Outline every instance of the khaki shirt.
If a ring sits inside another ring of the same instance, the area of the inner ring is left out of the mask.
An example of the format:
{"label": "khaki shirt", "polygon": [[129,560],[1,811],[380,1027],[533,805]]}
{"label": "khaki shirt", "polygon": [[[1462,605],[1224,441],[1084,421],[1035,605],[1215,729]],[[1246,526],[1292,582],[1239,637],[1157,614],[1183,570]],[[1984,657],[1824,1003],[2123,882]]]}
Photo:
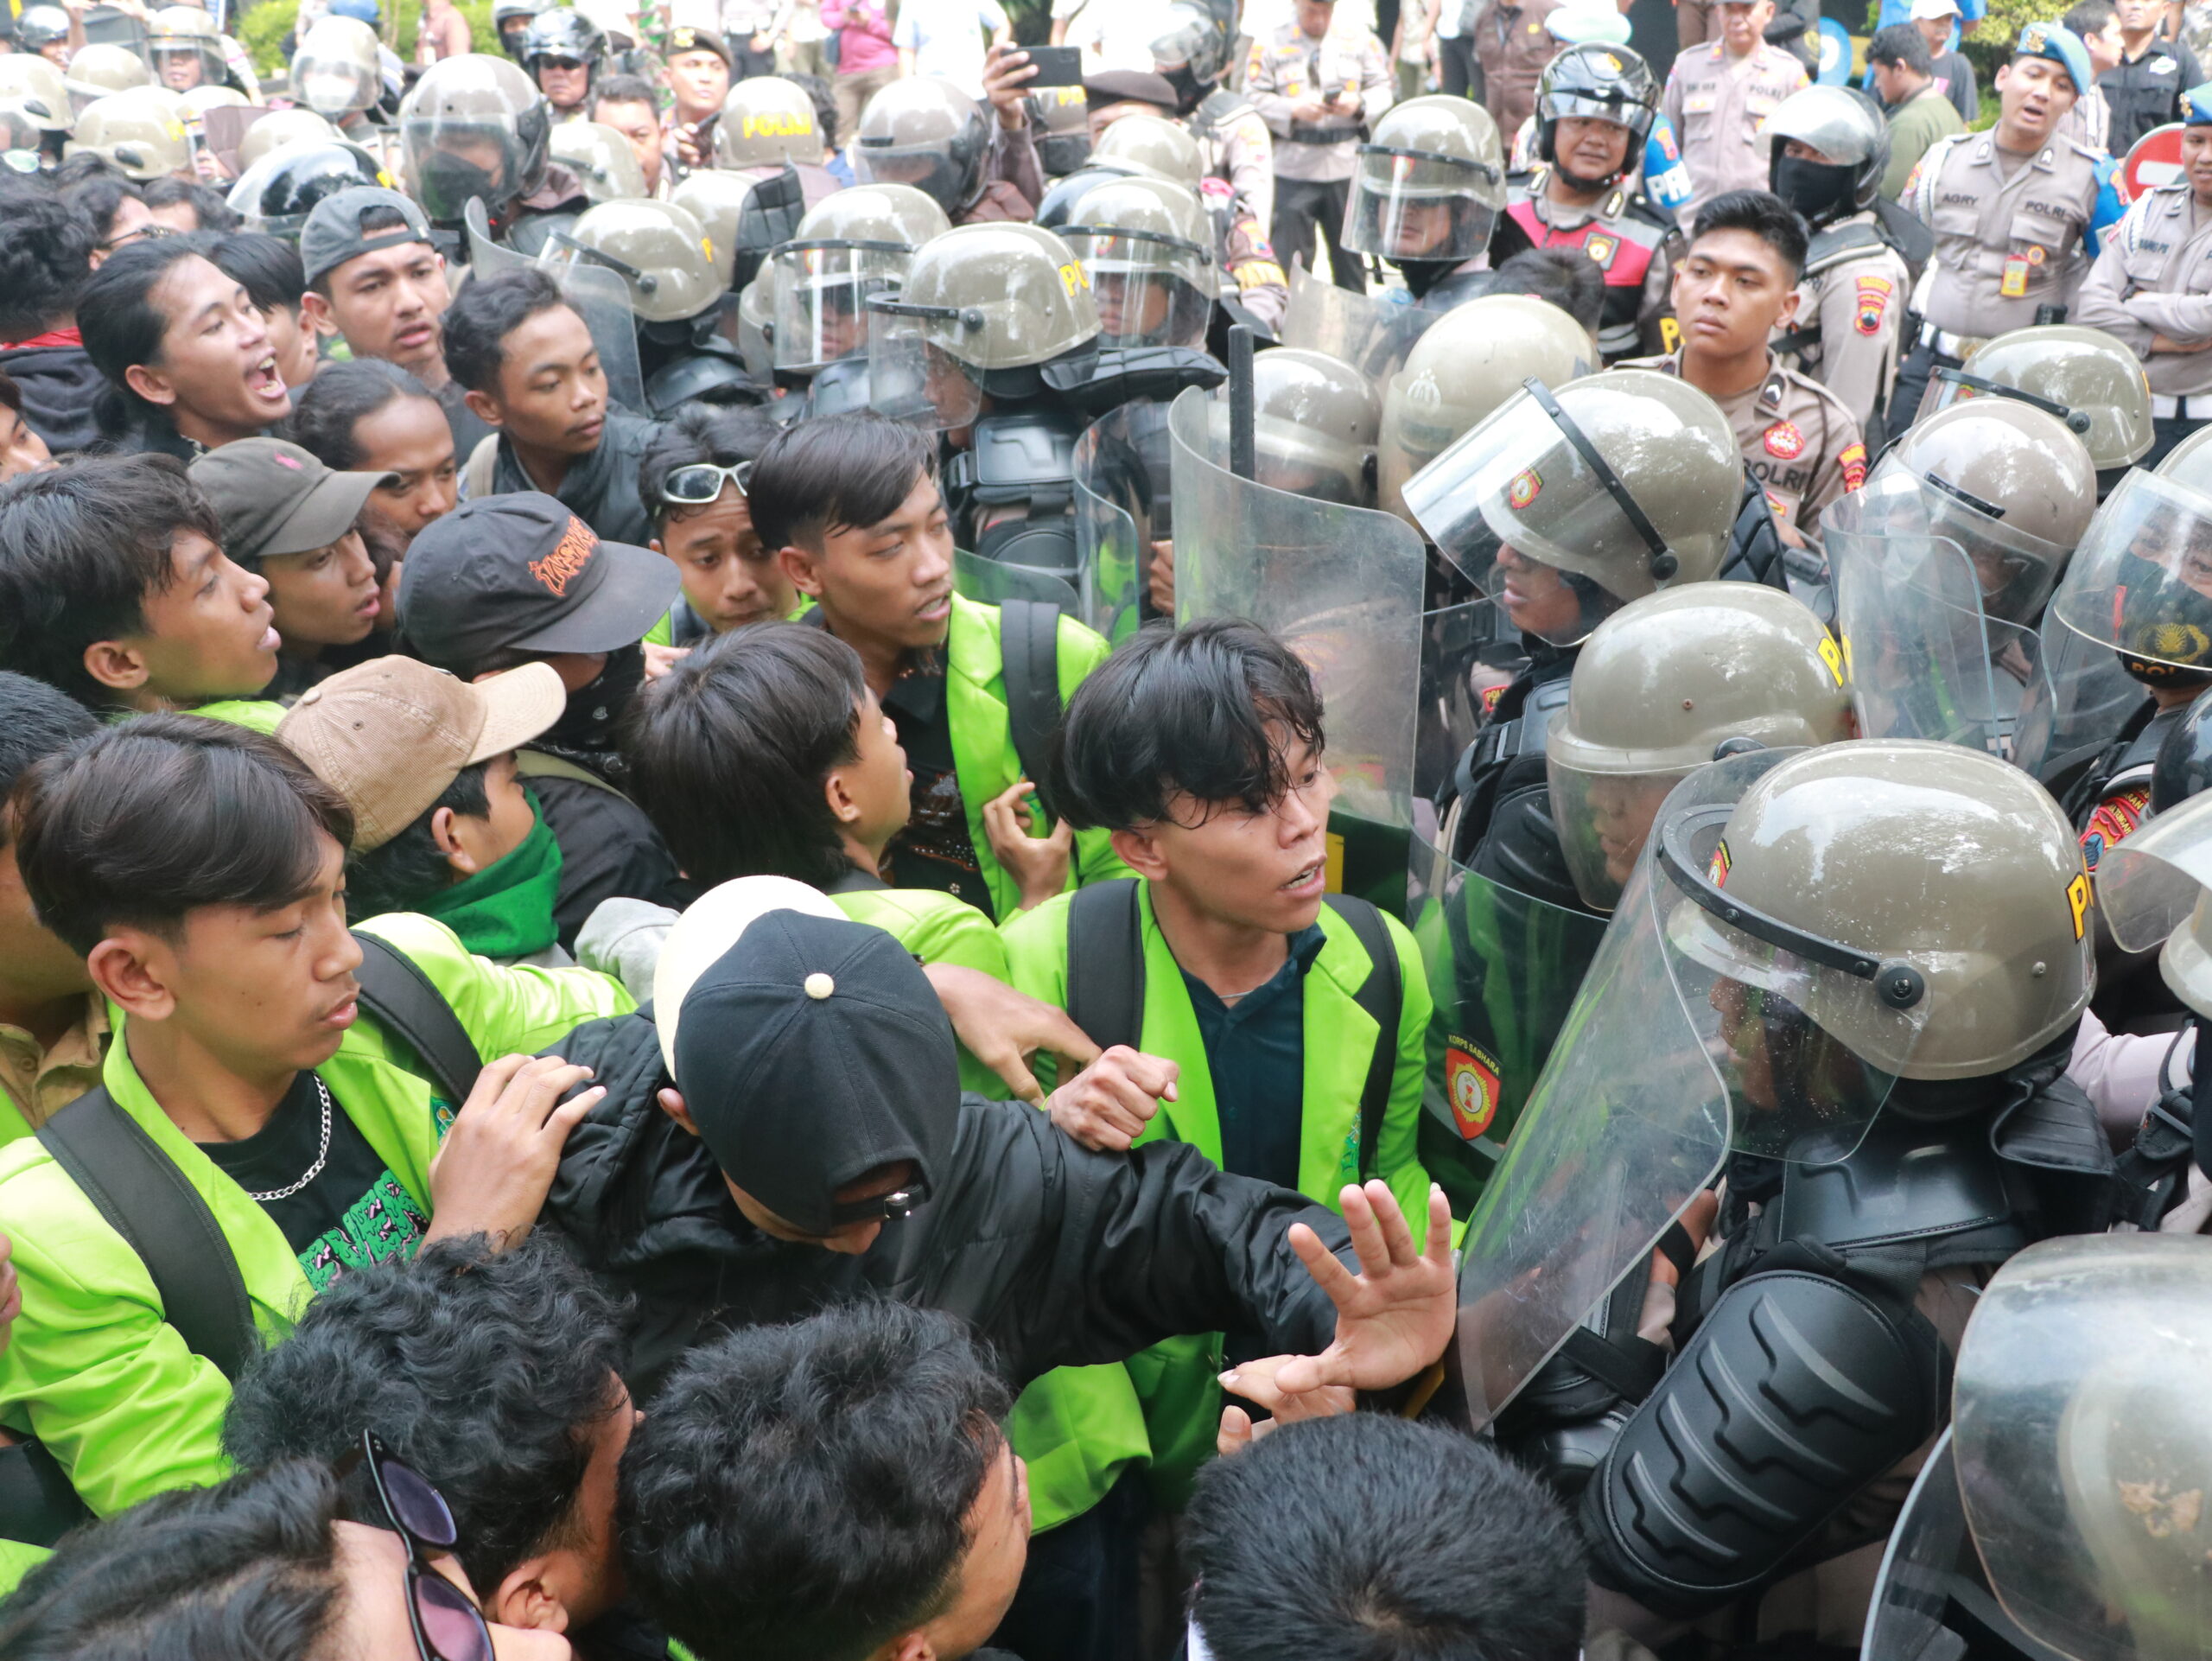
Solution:
{"label": "khaki shirt", "polygon": [[[1797,288],[1798,309],[1789,334],[1799,338],[1799,346],[1783,360],[1816,380],[1843,402],[1863,432],[1875,405],[1894,379],[1902,353],[1901,329],[1910,299],[1910,278],[1904,259],[1885,244],[1841,258],[1805,275]],[[1874,222],[1868,213],[1841,222],[1830,232]],[[1810,265],[1820,266],[1821,238],[1815,237]]]}
{"label": "khaki shirt", "polygon": [[2161,334],[2184,343],[2212,340],[2212,213],[2197,210],[2186,177],[2155,188],[2135,202],[2105,244],[2079,292],[2072,320],[2113,334],[2142,358],[2150,390],[2156,395],[2193,397],[2212,393],[2212,352],[2152,353],[2152,336]]}
{"label": "khaki shirt", "polygon": [[1521,0],[1515,5],[1502,0],[1485,0],[1473,22],[1474,53],[1484,73],[1484,103],[1503,136],[1511,136],[1534,113],[1536,82],[1559,47],[1544,22],[1561,0]]}
{"label": "khaki shirt", "polygon": [[1675,132],[1694,190],[1678,213],[1687,232],[1698,205],[1726,192],[1745,188],[1766,190],[1770,183],[1770,148],[1758,130],[1780,102],[1810,84],[1802,61],[1791,54],[1762,42],[1743,59],[1732,58],[1720,41],[1685,51],[1676,58],[1662,97],[1662,109]]}
{"label": "khaki shirt", "polygon": [[[1208,176],[1226,181],[1232,187],[1241,208],[1263,228],[1273,225],[1275,143],[1266,123],[1250,104],[1230,92],[1212,93],[1185,123],[1198,142]],[[1218,112],[1211,107],[1218,100],[1224,106]]]}
{"label": "khaki shirt", "polygon": [[[1763,487],[1777,525],[1795,525],[1799,534],[1809,538],[1817,530],[1820,512],[1841,495],[1863,485],[1868,465],[1860,428],[1840,400],[1819,384],[1770,358],[1768,376],[1757,388],[1715,401],[1728,418],[1746,464]],[[1616,366],[1681,375],[1680,352],[1669,356],[1634,360]]]}
{"label": "khaki shirt", "polygon": [[[1267,39],[1255,41],[1249,57],[1244,92],[1274,137],[1274,172],[1281,180],[1331,181],[1351,179],[1357,169],[1357,146],[1370,125],[1393,102],[1394,83],[1385,50],[1371,32],[1332,33],[1318,41],[1307,36],[1294,22],[1283,25]],[[1348,86],[1361,93],[1362,113],[1357,118],[1332,114],[1325,123],[1311,124],[1291,115],[1295,105],[1344,92]]]}
{"label": "khaki shirt", "polygon": [[87,993],[80,1016],[50,1048],[41,1048],[28,1030],[0,1022],[0,1092],[29,1127],[34,1130],[54,1113],[99,1084],[110,1032],[105,999]]}
{"label": "khaki shirt", "polygon": [[1993,134],[1986,132],[1954,136],[1929,148],[1907,186],[1902,203],[1934,232],[1936,245],[1923,277],[1917,309],[1929,325],[1974,340],[2034,324],[2038,307],[2069,305],[2089,267],[2083,239],[2095,216],[2102,183],[2094,153],[2069,140],[2054,138],[2034,156],[2016,157],[2009,181],[1999,172]]}

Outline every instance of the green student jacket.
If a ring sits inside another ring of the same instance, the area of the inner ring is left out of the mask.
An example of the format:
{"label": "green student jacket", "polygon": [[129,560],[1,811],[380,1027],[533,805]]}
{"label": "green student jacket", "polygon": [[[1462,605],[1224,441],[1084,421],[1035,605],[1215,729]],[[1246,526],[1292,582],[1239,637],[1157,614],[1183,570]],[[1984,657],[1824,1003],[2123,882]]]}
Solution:
{"label": "green student jacket", "polygon": [[[1004,680],[1000,609],[954,595],[949,627],[945,695],[957,780],[963,797],[970,836],[999,920],[1013,918],[1020,901],[1019,883],[993,856],[983,818],[983,807],[1023,777],[1021,764],[1013,744]],[[1058,671],[1063,704],[1111,650],[1104,637],[1064,614],[1058,621]],[[1111,850],[1109,831],[1095,830],[1077,833],[1069,888],[1103,879],[1132,875]]]}
{"label": "green student jacket", "polygon": [[[0,1214],[13,1241],[23,1305],[0,1362],[0,1423],[45,1442],[94,1513],[109,1516],[160,1491],[217,1480],[228,1473],[218,1438],[231,1387],[215,1365],[194,1354],[163,1319],[160,1300],[142,1262],[35,1139],[25,1136],[0,1149]],[[388,915],[363,926],[404,951],[445,995],[485,1058],[542,1050],[587,1020],[628,1012],[632,1003],[618,983],[593,971],[499,967],[467,953],[449,929],[418,915]],[[136,1074],[120,1026],[105,1060],[104,1082],[117,1102],[177,1164],[207,1205],[236,1255],[257,1327],[270,1342],[280,1339],[309,1295],[309,1284],[280,1227],[169,1121]],[[320,1072],[335,1100],[413,1198],[428,1211],[429,1163],[445,1125],[428,1082],[397,1066],[385,1033],[368,1017],[358,1020]]]}
{"label": "green student jacket", "polygon": [[[1305,979],[1303,996],[1304,1066],[1300,1191],[1334,1208],[1343,1186],[1358,1181],[1359,1105],[1377,1033],[1376,1022],[1354,1002],[1373,964],[1349,924],[1325,905],[1319,919],[1325,942]],[[1178,965],[1154,919],[1148,884],[1139,888],[1146,990],[1140,1049],[1178,1062],[1177,1100],[1162,1103],[1138,1142],[1170,1138],[1190,1142],[1218,1163],[1222,1141],[1212,1084],[1197,1015]],[[1218,1337],[1172,1339],[1133,1358],[1123,1366],[1146,1410],[1155,1479],[1170,1503],[1179,1504],[1189,1475],[1212,1450],[1220,1408]],[[1412,935],[1395,919],[1385,919],[1398,954],[1403,992],[1389,1104],[1376,1143],[1376,1166],[1411,1219],[1426,1218],[1429,1179],[1416,1154],[1431,1003],[1425,971]],[[1061,896],[1003,926],[1015,987],[1055,1007],[1066,1007],[1069,896]]]}

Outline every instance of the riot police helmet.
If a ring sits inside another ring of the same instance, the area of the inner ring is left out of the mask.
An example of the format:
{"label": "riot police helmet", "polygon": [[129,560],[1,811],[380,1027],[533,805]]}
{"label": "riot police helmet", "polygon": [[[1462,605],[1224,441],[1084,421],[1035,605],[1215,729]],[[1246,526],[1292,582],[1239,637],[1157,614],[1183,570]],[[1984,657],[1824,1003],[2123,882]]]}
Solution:
{"label": "riot police helmet", "polygon": [[688,321],[717,304],[723,292],[713,260],[708,233],[692,214],[676,203],[622,199],[593,206],[559,241],[575,261],[611,270],[622,278],[628,291],[632,313],[642,323],[657,324]]}
{"label": "riot police helmet", "polygon": [[1558,123],[1564,119],[1596,119],[1625,127],[1629,136],[1618,168],[1607,177],[1585,180],[1575,175],[1575,181],[1592,188],[1603,188],[1642,166],[1644,147],[1658,112],[1662,89],[1644,59],[1624,46],[1592,41],[1567,47],[1554,56],[1539,76],[1535,96],[1536,145],[1539,160],[1559,167]]}
{"label": "riot police helmet", "polygon": [[365,150],[343,140],[329,143],[294,145],[273,152],[240,177],[230,192],[228,204],[249,229],[296,241],[315,205],[344,190],[362,186],[391,188],[391,180]]}
{"label": "riot police helmet", "polygon": [[774,367],[779,371],[808,374],[866,348],[869,300],[874,295],[902,290],[916,250],[950,227],[944,210],[930,197],[907,185],[859,185],[831,194],[807,213],[792,240],[774,249],[767,273],[772,293]]}
{"label": "riot police helmet", "polygon": [[1091,156],[1094,164],[1121,165],[1178,182],[1194,191],[1199,189],[1206,171],[1203,153],[1192,135],[1179,124],[1159,116],[1132,112],[1111,122],[1093,143]]}
{"label": "riot police helmet", "polygon": [[715,163],[723,169],[780,166],[785,162],[819,164],[823,149],[813,102],[804,89],[791,81],[771,75],[751,76],[732,86],[715,127]]}
{"label": "riot police helmet", "polygon": [[256,118],[238,143],[238,155],[241,175],[277,150],[298,144],[317,144],[340,142],[343,135],[326,118],[305,109],[275,110]]}
{"label": "riot police helmet", "polygon": [[180,92],[196,85],[220,84],[227,76],[220,33],[209,12],[194,5],[170,5],[155,10],[148,19],[146,52],[157,81]]}
{"label": "riot police helmet", "polygon": [[1109,347],[1198,346],[1205,340],[1216,286],[1211,221],[1193,193],[1163,179],[1132,178],[1101,187],[1082,198],[1079,223],[1065,226],[1060,233],[1084,267],[1099,313],[1102,344]]}
{"label": "riot police helmet", "polygon": [[43,132],[67,132],[73,124],[74,113],[62,71],[46,59],[33,53],[21,52],[0,55],[0,103],[21,111],[32,126]]}
{"label": "riot police helmet", "polygon": [[[1770,115],[1764,129],[1770,148],[1769,180],[1772,192],[1796,209],[1815,230],[1870,207],[1876,200],[1890,158],[1891,141],[1887,121],[1867,96],[1853,88],[1815,85],[1789,96]],[[1789,156],[1789,146],[1794,143],[1823,159]]]}
{"label": "riot police helmet", "polygon": [[372,27],[357,19],[334,16],[318,20],[301,40],[291,65],[290,84],[294,95],[308,108],[336,122],[373,107],[385,94],[378,39]]}
{"label": "riot police helmet", "polygon": [[550,140],[550,154],[576,174],[588,201],[594,204],[643,198],[648,194],[642,168],[627,137],[619,130],[594,121],[571,121],[555,124]]}
{"label": "riot police helmet", "polygon": [[950,215],[958,215],[983,194],[992,142],[991,124],[982,106],[951,82],[931,76],[915,76],[891,82],[875,93],[863,108],[850,152],[856,183],[890,182],[911,185],[931,197]]}
{"label": "riot police helmet", "polygon": [[493,219],[498,220],[543,181],[549,161],[551,115],[546,99],[523,69],[505,58],[472,53],[441,60],[426,70],[401,105],[399,124],[409,180],[418,199],[435,223],[458,224],[470,199],[482,198]]}
{"label": "riot police helmet", "polygon": [[2082,440],[2100,473],[2131,467],[2141,459],[2154,442],[2151,395],[2140,360],[2132,349],[2103,331],[2072,324],[2041,324],[1996,335],[1974,350],[1961,366],[1938,368],[1921,410],[1922,417],[1977,397],[2000,397],[2026,403],[2056,417]]}
{"label": "riot police helmet", "polygon": [[189,138],[171,98],[161,89],[148,86],[99,99],[88,105],[76,120],[65,155],[90,154],[101,156],[134,181],[143,182],[169,175],[188,174],[194,167]]}
{"label": "riot police helmet", "polygon": [[1370,141],[1360,144],[1339,239],[1346,249],[1389,259],[1462,263],[1484,251],[1506,197],[1504,154],[1495,122],[1483,106],[1460,96],[1421,96],[1395,105],[1376,124]]}

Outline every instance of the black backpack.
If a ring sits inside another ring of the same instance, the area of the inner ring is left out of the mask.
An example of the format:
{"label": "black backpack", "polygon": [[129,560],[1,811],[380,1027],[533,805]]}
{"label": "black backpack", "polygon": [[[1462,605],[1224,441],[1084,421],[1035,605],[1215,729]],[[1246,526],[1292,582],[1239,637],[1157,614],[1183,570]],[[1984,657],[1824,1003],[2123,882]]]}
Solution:
{"label": "black backpack", "polygon": [[[100,1085],[53,1114],[35,1134],[56,1161],[143,1263],[162,1305],[165,1320],[188,1346],[232,1380],[261,1349],[245,1284],[232,1249],[209,1208],[179,1168]],[[459,1106],[473,1089],[482,1064],[474,1042],[435,983],[410,958],[375,936],[355,933],[365,956],[356,972],[362,1010],[415,1053],[417,1066]],[[0,1538],[48,1546],[90,1515],[57,1461],[40,1444],[28,1441],[0,1451]]]}
{"label": "black backpack", "polygon": [[[1069,909],[1066,1013],[1101,1047],[1140,1047],[1146,983],[1137,880],[1124,878],[1096,882],[1077,891]],[[1354,995],[1355,1002],[1379,1027],[1361,1096],[1358,1170],[1363,1181],[1376,1174],[1376,1150],[1389,1102],[1403,999],[1402,965],[1382,915],[1372,904],[1355,897],[1332,894],[1325,902],[1348,923],[1370,958],[1371,972]]]}

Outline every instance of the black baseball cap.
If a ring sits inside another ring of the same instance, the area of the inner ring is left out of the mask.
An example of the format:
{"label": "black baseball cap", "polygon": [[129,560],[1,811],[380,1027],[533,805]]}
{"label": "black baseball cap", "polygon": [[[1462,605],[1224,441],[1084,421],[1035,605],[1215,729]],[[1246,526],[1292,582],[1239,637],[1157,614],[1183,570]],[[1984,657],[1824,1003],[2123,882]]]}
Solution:
{"label": "black baseball cap", "polygon": [[[311,285],[340,265],[364,254],[410,243],[433,244],[430,228],[422,208],[402,192],[375,186],[353,186],[322,199],[311,209],[300,232],[299,246],[306,281]],[[362,230],[362,220],[376,209],[398,215],[403,223],[372,231]]]}
{"label": "black baseball cap", "polygon": [[724,1174],[780,1218],[812,1235],[828,1235],[840,1223],[836,1190],[890,1165],[912,1164],[908,1192],[924,1196],[947,1179],[961,1093],[957,1053],[949,1018],[916,961],[894,936],[866,923],[776,909],[753,919],[681,996],[672,1072],[702,1141]]}
{"label": "black baseball cap", "polygon": [[668,610],[681,589],[674,563],[645,548],[603,540],[557,500],[537,492],[518,492],[472,500],[417,532],[404,563],[397,606],[401,633],[411,653],[436,667],[467,677],[503,652],[605,653],[635,645]]}

